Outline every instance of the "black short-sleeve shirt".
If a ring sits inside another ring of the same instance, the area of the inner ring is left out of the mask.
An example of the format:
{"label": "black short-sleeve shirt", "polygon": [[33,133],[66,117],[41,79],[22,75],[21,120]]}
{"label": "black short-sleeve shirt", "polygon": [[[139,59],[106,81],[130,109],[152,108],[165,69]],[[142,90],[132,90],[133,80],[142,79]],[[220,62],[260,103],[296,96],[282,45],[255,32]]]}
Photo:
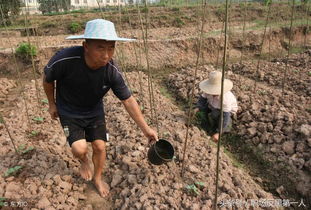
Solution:
{"label": "black short-sleeve shirt", "polygon": [[62,115],[77,118],[85,118],[92,117],[103,114],[103,104],[102,99],[105,94],[111,89],[116,96],[121,100],[128,99],[131,95],[131,93],[125,82],[119,69],[113,60],[110,60],[106,65],[95,70],[90,69],[86,64],[84,57],[84,51],[82,46],[80,47],[74,47],[66,48],[56,53],[45,67],[44,70],[46,78],[46,82],[54,82],[56,79],[56,104],[60,115]]}

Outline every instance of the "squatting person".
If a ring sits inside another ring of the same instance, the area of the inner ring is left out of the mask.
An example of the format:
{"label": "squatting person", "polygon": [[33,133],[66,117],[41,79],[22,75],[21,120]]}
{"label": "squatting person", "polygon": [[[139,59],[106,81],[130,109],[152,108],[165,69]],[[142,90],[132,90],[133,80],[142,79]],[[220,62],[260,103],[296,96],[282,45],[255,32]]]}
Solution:
{"label": "squatting person", "polygon": [[[118,37],[113,23],[109,21],[101,19],[97,19],[87,22],[85,31],[83,35],[70,36],[66,39],[85,39],[81,46],[66,48],[56,53],[50,60],[44,69],[43,86],[49,102],[49,112],[53,120],[59,118],[74,156],[81,161],[80,173],[83,178],[88,181],[92,179],[100,195],[103,197],[107,196],[109,192],[102,180],[102,173],[106,159],[106,131],[103,101],[102,100],[105,94],[111,89],[116,96],[121,100],[126,110],[139,127],[150,142],[156,141],[158,137],[156,132],[147,125],[136,101],[132,95],[123,78],[118,67],[112,58],[115,50],[116,41],[132,41],[132,39],[122,38]],[[87,142],[91,142],[93,152],[92,159],[94,166],[94,174],[92,173],[87,155]],[[55,82],[56,84],[56,98],[54,94]]]}
{"label": "squatting person", "polygon": [[[201,94],[197,103],[197,108],[205,114],[207,121],[207,130],[212,133],[212,138],[216,143],[219,138],[219,128],[220,122],[219,124],[220,114],[220,104],[221,100],[220,96],[221,92],[221,81],[222,73],[218,71],[213,71],[209,74],[209,78],[200,82],[199,87],[203,94]],[[232,125],[232,115],[237,113],[238,108],[237,101],[235,96],[230,90],[232,89],[233,85],[232,81],[225,79],[224,82],[223,110],[223,132],[230,132]]]}

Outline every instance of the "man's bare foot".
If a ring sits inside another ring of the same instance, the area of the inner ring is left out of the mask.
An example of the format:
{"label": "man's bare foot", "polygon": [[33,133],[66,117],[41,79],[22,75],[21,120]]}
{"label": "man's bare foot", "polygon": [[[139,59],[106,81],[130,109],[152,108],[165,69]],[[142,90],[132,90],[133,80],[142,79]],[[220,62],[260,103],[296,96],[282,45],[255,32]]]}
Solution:
{"label": "man's bare foot", "polygon": [[90,166],[88,162],[81,161],[80,173],[81,177],[87,181],[90,181],[92,178],[92,172]]}
{"label": "man's bare foot", "polygon": [[97,189],[101,197],[106,197],[109,193],[109,189],[107,188],[107,184],[100,179],[102,178],[94,178],[94,182],[95,186]]}

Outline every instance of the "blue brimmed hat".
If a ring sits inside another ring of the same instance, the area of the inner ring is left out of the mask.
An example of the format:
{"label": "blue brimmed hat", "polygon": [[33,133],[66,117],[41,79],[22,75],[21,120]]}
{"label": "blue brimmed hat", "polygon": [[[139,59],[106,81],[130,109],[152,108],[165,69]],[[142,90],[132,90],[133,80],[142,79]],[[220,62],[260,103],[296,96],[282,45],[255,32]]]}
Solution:
{"label": "blue brimmed hat", "polygon": [[83,35],[73,35],[66,38],[67,40],[82,39],[94,39],[112,41],[135,41],[135,39],[122,38],[118,37],[118,36],[115,29],[114,23],[111,23],[113,22],[102,19],[93,19],[95,20],[88,21],[86,25],[85,31]]}

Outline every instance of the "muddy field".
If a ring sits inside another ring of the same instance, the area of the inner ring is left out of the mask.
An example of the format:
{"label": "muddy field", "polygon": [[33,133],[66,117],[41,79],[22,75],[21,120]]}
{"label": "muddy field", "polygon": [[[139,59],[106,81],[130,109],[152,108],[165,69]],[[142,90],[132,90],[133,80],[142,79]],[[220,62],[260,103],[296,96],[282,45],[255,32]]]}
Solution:
{"label": "muddy field", "polygon": [[[5,205],[2,209],[148,209],[212,209],[215,190],[216,160],[217,147],[196,119],[190,127],[184,177],[180,177],[183,151],[186,135],[187,111],[193,81],[196,80],[195,99],[199,96],[198,82],[207,78],[208,73],[221,65],[223,45],[222,26],[223,8],[216,5],[209,7],[202,45],[202,59],[199,64],[197,77],[194,76],[198,44],[198,16],[202,13],[196,8],[150,8],[151,22],[148,34],[149,64],[154,80],[154,92],[160,137],[167,139],[174,145],[176,154],[173,161],[160,166],[151,165],[147,159],[148,145],[147,140],[126,112],[121,102],[110,92],[104,98],[107,126],[110,136],[107,146],[107,162],[103,173],[111,191],[106,199],[100,197],[92,183],[83,181],[79,175],[79,163],[72,155],[59,122],[51,120],[47,111],[48,105],[41,84],[42,69],[55,52],[67,46],[80,45],[82,41],[63,41],[69,33],[67,25],[74,21],[83,24],[89,19],[99,17],[99,13],[70,14],[58,16],[32,16],[30,23],[37,28],[38,36],[29,36],[30,42],[38,47],[38,53],[33,62],[26,62],[17,57],[17,64],[12,52],[21,43],[29,40],[21,30],[0,31],[0,109],[4,122],[0,123],[0,207]],[[218,204],[221,209],[297,209],[302,200],[307,210],[311,205],[311,103],[310,99],[311,91],[311,59],[309,26],[298,24],[293,28],[292,47],[303,52],[291,54],[288,60],[285,55],[288,50],[290,13],[286,4],[272,5],[271,24],[263,45],[263,56],[258,56],[264,31],[263,25],[266,15],[266,8],[255,4],[248,7],[246,17],[246,31],[243,35],[243,17],[240,6],[235,5],[231,9],[228,51],[229,65],[225,76],[234,82],[233,93],[237,96],[239,109],[232,134],[224,137],[220,152],[220,176],[218,196]],[[158,127],[151,114],[146,67],[147,63],[137,14],[127,17],[133,10],[122,13],[121,26],[116,12],[111,11],[103,14],[109,19],[116,21],[120,36],[139,39],[134,43],[118,43],[116,58],[134,95],[142,109],[147,122],[154,128]],[[307,14],[305,9],[297,5],[296,14],[298,23]],[[12,138],[20,154],[16,155],[12,142]],[[91,146],[88,153],[91,158]],[[17,19],[17,24],[24,19]],[[241,53],[244,57],[240,63]]]}

